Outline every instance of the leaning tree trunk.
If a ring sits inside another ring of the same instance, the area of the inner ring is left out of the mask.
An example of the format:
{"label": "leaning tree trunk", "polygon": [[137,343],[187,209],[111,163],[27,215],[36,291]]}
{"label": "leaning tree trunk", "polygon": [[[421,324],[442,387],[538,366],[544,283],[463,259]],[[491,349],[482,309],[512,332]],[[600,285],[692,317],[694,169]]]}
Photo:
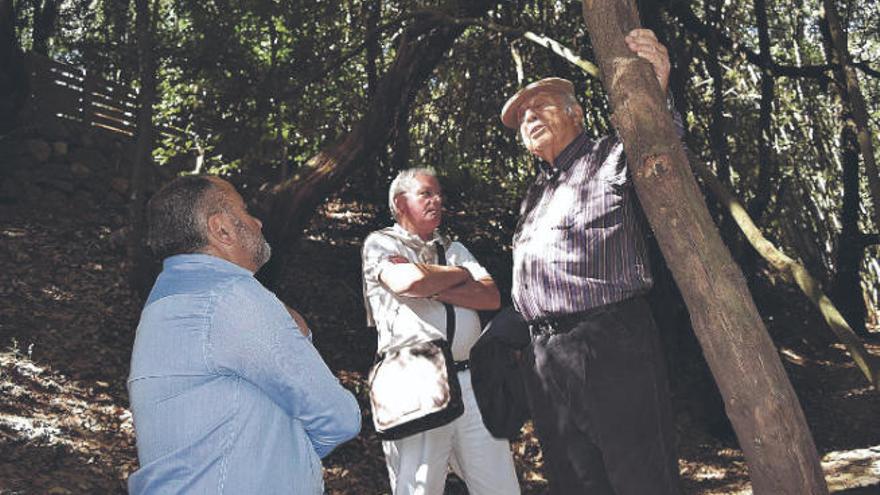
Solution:
{"label": "leaning tree trunk", "polygon": [[844,345],[854,361],[871,385],[876,388],[880,385],[880,361],[868,353],[859,337],[841,313],[823,292],[818,281],[812,277],[805,267],[788,256],[768,240],[749,216],[744,206],[710,170],[694,156],[690,156],[690,162],[693,168],[717,199],[727,210],[728,216],[735,221],[748,241],[763,258],[784,277],[795,283],[801,290],[815,305],[832,331]]}
{"label": "leaning tree trunk", "polygon": [[638,195],[664,255],[689,309],[694,329],[724,399],[726,409],[746,458],[755,494],[826,494],[827,490],[816,449],[798,400],[748,290],[745,280],[723,243],[709,214],[695,180],[650,66],[629,51],[624,40],[625,33],[639,26],[634,0],[583,0],[583,13],[614,113],[612,121],[622,139]]}
{"label": "leaning tree trunk", "polygon": [[[304,173],[276,187],[264,231],[274,248],[272,260],[259,274],[268,286],[275,286],[286,261],[286,256],[320,203],[332,192],[359,166],[369,162],[386,144],[400,126],[407,125],[400,118],[408,116],[408,109],[415,95],[465,27],[452,25],[428,17],[416,20],[401,36],[395,61],[379,81],[364,117],[355,125],[350,133],[309,160]],[[487,2],[463,2],[469,15],[479,15],[488,8]]]}

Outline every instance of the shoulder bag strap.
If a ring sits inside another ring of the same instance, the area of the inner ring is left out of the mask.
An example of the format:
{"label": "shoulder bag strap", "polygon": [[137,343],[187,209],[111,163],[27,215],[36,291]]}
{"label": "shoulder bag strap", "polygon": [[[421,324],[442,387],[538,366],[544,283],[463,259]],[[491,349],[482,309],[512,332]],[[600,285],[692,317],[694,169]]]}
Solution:
{"label": "shoulder bag strap", "polygon": [[[447,303],[443,303],[446,311],[447,339],[451,349],[454,338],[456,318],[455,317],[455,311],[452,305]],[[445,249],[441,242],[437,242],[436,245],[438,260],[438,265],[445,265],[447,264],[446,260]]]}

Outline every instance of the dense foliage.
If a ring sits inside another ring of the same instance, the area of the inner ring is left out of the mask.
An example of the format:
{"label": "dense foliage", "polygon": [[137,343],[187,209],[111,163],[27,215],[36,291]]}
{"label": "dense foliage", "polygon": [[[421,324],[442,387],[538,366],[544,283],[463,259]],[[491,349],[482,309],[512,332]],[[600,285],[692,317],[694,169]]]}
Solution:
{"label": "dense foliage", "polygon": [[[507,0],[494,2],[481,18],[465,18],[452,1],[348,0],[315,2],[258,0],[235,1],[151,0],[158,83],[155,125],[178,130],[160,135],[153,154],[158,164],[181,170],[194,170],[200,155],[206,167],[232,174],[249,185],[276,184],[301,172],[309,158],[347,134],[363,116],[378,87],[378,81],[395,60],[403,31],[417,22],[458,23],[468,26],[416,96],[403,122],[380,153],[345,180],[348,194],[381,204],[385,184],[395,170],[410,164],[438,167],[455,202],[468,198],[486,198],[507,209],[513,208],[534,168],[513,133],[499,124],[498,111],[508,95],[523,83],[554,74],[572,79],[585,105],[588,130],[598,135],[612,128],[600,82],[557,54],[523,36],[526,30],[556,40],[587,61],[592,56],[578,1]],[[751,214],[771,240],[799,259],[836,294],[838,304],[862,292],[875,308],[878,302],[877,213],[880,189],[872,189],[863,149],[853,136],[859,125],[867,126],[876,161],[880,120],[880,8],[876,0],[834,3],[826,0],[684,1],[643,0],[640,5],[645,24],[654,29],[669,48],[674,68],[673,96],[687,120],[689,148],[747,203]],[[18,45],[96,70],[110,79],[137,87],[136,6],[134,1],[14,1]],[[829,6],[840,20],[848,51],[842,57],[854,71],[868,112],[866,124],[853,119],[853,93],[843,84],[828,27]],[[753,256],[727,223],[723,208],[710,202],[731,246],[746,267]],[[856,309],[845,311],[848,318],[877,319]],[[856,276],[845,276],[855,262]]]}

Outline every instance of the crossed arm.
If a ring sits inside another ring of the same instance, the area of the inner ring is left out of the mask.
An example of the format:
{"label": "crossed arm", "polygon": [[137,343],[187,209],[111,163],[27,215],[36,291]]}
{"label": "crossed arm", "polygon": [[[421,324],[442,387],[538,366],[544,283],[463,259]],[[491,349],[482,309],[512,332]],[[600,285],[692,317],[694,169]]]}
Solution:
{"label": "crossed arm", "polygon": [[500,307],[500,294],[493,280],[488,276],[475,281],[467,269],[457,266],[413,263],[401,256],[393,256],[390,260],[393,264],[385,268],[378,277],[394,294],[410,297],[423,298],[432,298],[438,301],[475,310],[493,310]]}

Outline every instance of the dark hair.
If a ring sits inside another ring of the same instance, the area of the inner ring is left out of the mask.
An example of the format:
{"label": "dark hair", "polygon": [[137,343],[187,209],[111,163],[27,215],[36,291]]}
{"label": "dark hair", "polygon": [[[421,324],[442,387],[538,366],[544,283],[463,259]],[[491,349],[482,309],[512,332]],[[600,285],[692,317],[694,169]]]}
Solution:
{"label": "dark hair", "polygon": [[178,177],[164,186],[149,200],[147,207],[147,221],[148,227],[147,244],[154,254],[161,259],[178,254],[198,252],[207,245],[207,217],[224,210],[226,201],[222,189],[207,176],[203,175]]}

